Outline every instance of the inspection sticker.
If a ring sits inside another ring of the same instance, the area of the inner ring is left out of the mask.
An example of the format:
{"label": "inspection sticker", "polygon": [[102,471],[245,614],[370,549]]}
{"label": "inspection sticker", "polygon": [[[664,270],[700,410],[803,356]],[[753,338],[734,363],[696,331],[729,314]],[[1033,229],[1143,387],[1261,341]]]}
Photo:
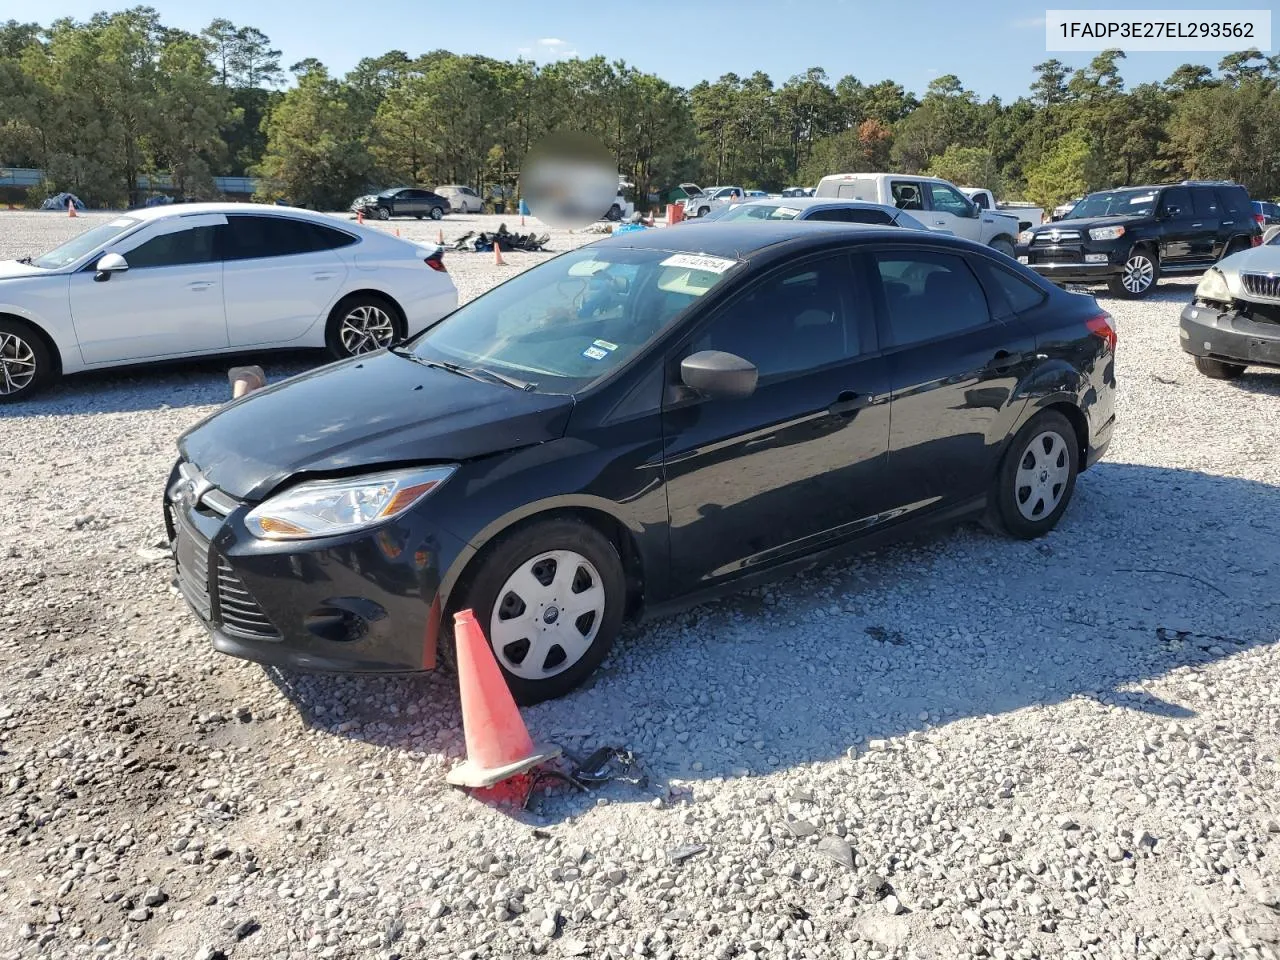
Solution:
{"label": "inspection sticker", "polygon": [[711,256],[688,254],[675,254],[662,261],[660,265],[685,268],[721,274],[735,266],[738,261]]}
{"label": "inspection sticker", "polygon": [[594,347],[605,349],[611,352],[617,350],[619,345],[604,340],[598,339],[593,342]]}
{"label": "inspection sticker", "polygon": [[586,349],[582,355],[590,359],[598,360],[606,358],[608,355],[608,351],[593,346]]}

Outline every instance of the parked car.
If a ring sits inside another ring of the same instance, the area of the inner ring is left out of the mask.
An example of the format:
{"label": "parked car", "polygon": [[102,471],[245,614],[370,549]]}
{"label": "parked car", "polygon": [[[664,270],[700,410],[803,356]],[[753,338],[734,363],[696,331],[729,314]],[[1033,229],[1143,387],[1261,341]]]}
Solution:
{"label": "parked car", "polygon": [[51,210],[65,212],[70,202],[78,212],[86,209],[85,204],[78,197],[71,193],[63,192],[48,197],[41,205],[41,210]]}
{"label": "parked car", "polygon": [[686,217],[694,218],[703,216],[717,209],[726,207],[734,203],[742,202],[745,198],[745,189],[735,186],[714,186],[704,191],[701,196],[686,201],[685,210]]}
{"label": "parked car", "polygon": [[1162,275],[1197,274],[1220,259],[1260,242],[1262,236],[1244,186],[1219,181],[1185,181],[1173,184],[1121,188],[1088,194],[1060,221],[1024,232],[1019,238],[1017,258],[1042,275],[1058,283],[1105,283],[1114,296],[1141,298],[1153,291]]}
{"label": "parked car", "polygon": [[905,212],[887,205],[853,200],[834,200],[815,198],[793,198],[772,200],[749,200],[743,203],[720,208],[690,223],[700,225],[712,223],[741,221],[772,222],[792,220],[855,223],[869,225],[904,227],[910,229],[927,230],[926,226]]}
{"label": "parked car", "polygon": [[470,187],[463,185],[438,186],[434,192],[448,201],[451,212],[462,213],[479,213],[483,211],[484,201],[482,197]]}
{"label": "parked car", "polygon": [[65,374],[145,362],[281,348],[326,348],[336,358],[366,353],[421,330],[457,306],[457,294],[438,247],[426,248],[323,215],[260,204],[175,204],[133,211],[88,230],[41,256],[0,264],[0,402],[21,400]]}
{"label": "parked car", "polygon": [[224,654],[312,670],[395,672],[430,669],[448,649],[453,612],[472,609],[514,694],[523,704],[561,695],[583,681],[603,660],[625,619],[654,615],[932,524],[979,516],[1016,538],[1036,538],[1055,527],[1071,499],[1077,473],[1100,458],[1113,432],[1115,326],[1092,298],[1062,291],[989,248],[929,232],[814,224],[731,222],[690,230],[644,230],[609,238],[551,259],[490,290],[403,346],[312,371],[223,407],[181,436],[165,500],[181,590]]}
{"label": "parked car", "polygon": [[781,191],[782,198],[803,197],[810,195],[808,188],[800,187],[787,187]]}
{"label": "parked car", "polygon": [[451,207],[451,201],[434,192],[414,187],[398,187],[358,198],[352,203],[351,212],[386,221],[394,217],[414,217],[420,220],[427,216],[439,221]]}
{"label": "parked car", "polygon": [[1264,229],[1272,225],[1280,224],[1280,205],[1273,202],[1254,200],[1252,205],[1255,221]]}
{"label": "parked car", "polygon": [[762,199],[766,199],[771,196],[768,192],[761,190],[746,190],[744,195],[746,200]]}
{"label": "parked car", "polygon": [[856,199],[880,203],[904,210],[930,227],[937,227],[990,247],[1012,257],[1019,231],[1017,218],[994,211],[984,211],[949,182],[936,178],[897,174],[867,173],[863,174],[838,174],[822,178],[815,193],[817,197]]}
{"label": "parked car", "polygon": [[1205,271],[1191,303],[1183,309],[1180,322],[1180,338],[1182,349],[1193,356],[1197,370],[1210,378],[1227,380],[1239,378],[1249,365],[1280,368],[1280,226],[1271,226],[1266,233],[1266,242],[1260,246],[1237,252]]}
{"label": "parked car", "polygon": [[1020,231],[1041,225],[1045,220],[1043,209],[1032,204],[1019,202],[998,203],[993,193],[985,188],[959,187],[959,190],[982,210],[993,210],[1017,218]]}

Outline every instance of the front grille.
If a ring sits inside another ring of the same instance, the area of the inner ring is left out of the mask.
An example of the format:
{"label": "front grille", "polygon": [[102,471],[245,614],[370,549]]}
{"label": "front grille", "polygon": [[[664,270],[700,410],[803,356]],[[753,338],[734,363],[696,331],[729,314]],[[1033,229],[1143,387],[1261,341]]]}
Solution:
{"label": "front grille", "polygon": [[280,633],[262,611],[257,602],[224,559],[220,555],[217,559],[216,580],[219,614],[224,628],[260,639],[280,640]]}
{"label": "front grille", "polygon": [[1083,254],[1078,250],[1054,250],[1053,252],[1041,251],[1034,253],[1030,259],[1030,263],[1062,264],[1060,263],[1075,264],[1083,262]]}
{"label": "front grille", "polygon": [[1243,272],[1240,274],[1242,283],[1247,293],[1256,297],[1275,300],[1280,300],[1280,276],[1272,274],[1264,274]]}
{"label": "front grille", "polygon": [[183,511],[179,507],[174,516],[176,536],[174,546],[178,572],[178,585],[183,594],[201,616],[208,621],[211,615],[211,606],[208,588],[208,566],[210,543],[191,524]]}
{"label": "front grille", "polygon": [[1063,243],[1073,243],[1081,241],[1081,233],[1076,230],[1060,230],[1034,234],[1033,245],[1057,245]]}

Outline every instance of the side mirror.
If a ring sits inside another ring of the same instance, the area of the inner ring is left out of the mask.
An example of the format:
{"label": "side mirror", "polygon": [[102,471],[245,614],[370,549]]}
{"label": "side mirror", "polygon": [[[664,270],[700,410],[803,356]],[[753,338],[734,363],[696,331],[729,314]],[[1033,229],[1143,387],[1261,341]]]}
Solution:
{"label": "side mirror", "polygon": [[1265,245],[1271,244],[1276,237],[1280,234],[1280,224],[1276,224],[1268,227],[1264,232],[1262,238],[1262,243]]}
{"label": "side mirror", "polygon": [[979,219],[983,212],[983,208],[976,203],[971,202],[970,205],[969,218]]}
{"label": "side mirror", "polygon": [[757,367],[743,358],[726,352],[713,350],[694,353],[681,362],[681,377],[684,384],[711,398],[720,399],[740,399],[750,396],[756,388],[758,377]]}
{"label": "side mirror", "polygon": [[129,267],[124,257],[115,253],[107,253],[98,260],[95,266],[95,281],[102,282],[109,280],[114,273],[127,271]]}

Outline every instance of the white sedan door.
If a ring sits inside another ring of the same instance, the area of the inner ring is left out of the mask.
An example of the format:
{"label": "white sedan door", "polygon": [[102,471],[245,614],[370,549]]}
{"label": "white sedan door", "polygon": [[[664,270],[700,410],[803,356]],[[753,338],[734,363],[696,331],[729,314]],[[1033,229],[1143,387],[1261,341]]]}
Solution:
{"label": "white sedan door", "polygon": [[221,214],[201,214],[165,218],[103,251],[123,255],[129,269],[97,277],[93,263],[70,277],[69,304],[81,353],[85,364],[115,363],[218,351],[227,348],[228,336],[222,284],[223,267],[217,258],[217,232],[226,221]]}
{"label": "white sedan door", "polygon": [[[262,344],[280,344],[298,340],[327,316],[345,282],[348,267],[334,250],[354,242],[356,238],[339,230],[282,215],[259,214],[230,214],[223,251],[226,316],[231,347],[238,348]],[[320,346],[323,336],[308,338],[308,345]]]}

